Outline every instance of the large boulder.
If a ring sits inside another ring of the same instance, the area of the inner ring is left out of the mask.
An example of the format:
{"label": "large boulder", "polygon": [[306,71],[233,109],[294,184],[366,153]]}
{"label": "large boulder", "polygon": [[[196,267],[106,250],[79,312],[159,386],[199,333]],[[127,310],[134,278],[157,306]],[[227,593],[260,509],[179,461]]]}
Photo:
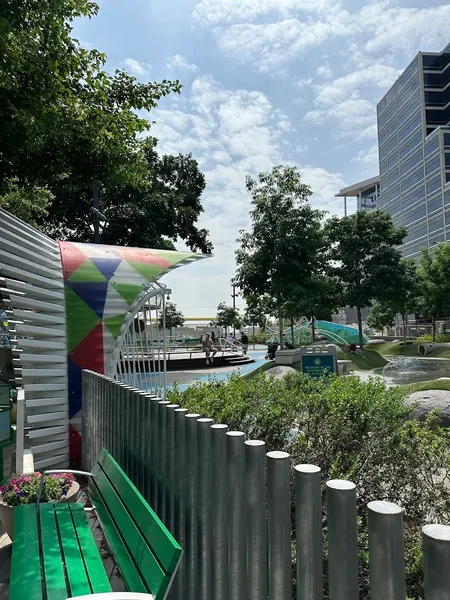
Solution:
{"label": "large boulder", "polygon": [[268,377],[273,377],[276,379],[281,379],[287,375],[290,374],[295,374],[298,372],[293,367],[287,366],[283,366],[279,365],[281,366],[276,366],[264,372],[265,376]]}
{"label": "large boulder", "polygon": [[450,391],[444,390],[429,390],[425,391],[415,392],[410,394],[405,398],[405,402],[409,405],[416,405],[414,409],[414,415],[421,421],[425,421],[432,410],[437,409],[440,411],[440,425],[443,427],[450,427]]}

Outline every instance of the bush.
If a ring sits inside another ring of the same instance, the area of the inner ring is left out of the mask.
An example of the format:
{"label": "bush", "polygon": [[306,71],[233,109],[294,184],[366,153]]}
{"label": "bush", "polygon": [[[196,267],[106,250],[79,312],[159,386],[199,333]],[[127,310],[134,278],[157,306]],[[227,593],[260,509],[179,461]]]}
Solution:
{"label": "bush", "polygon": [[248,335],[249,340],[249,344],[266,344],[267,339],[271,338],[270,334],[262,332],[258,332],[260,333],[255,333],[255,335],[251,334]]}
{"label": "bush", "polygon": [[229,425],[233,429],[245,431],[250,439],[265,439],[268,450],[285,450],[291,453],[294,463],[312,463],[321,466],[324,481],[334,478],[351,479],[357,486],[360,547],[360,567],[361,597],[368,598],[368,554],[366,505],[371,500],[387,500],[400,504],[405,510],[405,548],[408,595],[411,599],[422,598],[421,527],[426,522],[447,522],[449,517],[449,492],[446,486],[447,469],[450,465],[450,434],[438,427],[435,415],[423,424],[409,418],[412,412],[403,403],[400,391],[394,388],[388,389],[376,379],[364,384],[356,377],[332,378],[325,381],[315,381],[299,373],[280,380],[268,379],[263,375],[248,380],[232,377],[228,383],[214,382],[192,386],[184,392],[174,390],[169,396],[170,401]]}
{"label": "bush", "polygon": [[[0,487],[0,500],[11,506],[15,506],[23,504],[36,503],[38,496],[42,474],[39,471],[29,475],[20,475],[13,477],[4,485]],[[42,488],[41,501],[46,502],[53,502],[59,500],[66,495],[73,483],[73,475],[70,473],[59,473],[44,476],[44,484]]]}
{"label": "bush", "polygon": [[[438,343],[450,343],[450,334],[436,334],[436,338],[435,341]],[[433,340],[432,341],[432,336],[431,334],[427,334],[419,337],[415,341],[420,343],[424,342],[428,342],[431,343]]]}

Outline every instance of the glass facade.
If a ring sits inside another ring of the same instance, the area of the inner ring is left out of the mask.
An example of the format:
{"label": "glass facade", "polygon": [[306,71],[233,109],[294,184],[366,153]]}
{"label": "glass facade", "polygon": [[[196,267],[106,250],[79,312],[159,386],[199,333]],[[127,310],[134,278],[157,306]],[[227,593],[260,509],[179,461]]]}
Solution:
{"label": "glass facade", "polygon": [[411,63],[377,106],[378,135],[380,170],[380,192],[377,207],[390,213],[396,226],[407,226],[408,234],[404,242],[404,256],[413,258],[419,255],[421,249],[450,239],[450,44],[443,52],[438,54],[419,54]]}

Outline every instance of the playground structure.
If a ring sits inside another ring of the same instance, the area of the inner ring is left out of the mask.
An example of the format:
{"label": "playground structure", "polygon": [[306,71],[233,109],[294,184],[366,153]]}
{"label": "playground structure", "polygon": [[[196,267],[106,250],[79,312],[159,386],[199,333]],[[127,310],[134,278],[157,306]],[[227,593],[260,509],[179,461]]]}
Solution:
{"label": "playground structure", "polygon": [[[314,329],[316,337],[323,337],[330,341],[339,345],[344,345],[359,344],[359,333],[358,329],[353,327],[323,320],[314,320]],[[296,347],[312,342],[312,321],[303,316],[294,326],[292,330],[291,327],[285,328],[284,335],[289,343],[293,342]],[[370,339],[363,333],[364,344]],[[279,338],[275,334],[271,340],[275,341]]]}

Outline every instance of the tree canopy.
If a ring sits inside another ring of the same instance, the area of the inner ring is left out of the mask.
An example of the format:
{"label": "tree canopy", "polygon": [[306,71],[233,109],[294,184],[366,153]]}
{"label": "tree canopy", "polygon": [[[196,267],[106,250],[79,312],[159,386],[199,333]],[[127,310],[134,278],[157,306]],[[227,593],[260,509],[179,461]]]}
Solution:
{"label": "tree canopy", "polygon": [[356,307],[358,319],[360,346],[363,347],[363,338],[361,309],[372,305],[375,300],[389,300],[397,294],[397,285],[402,272],[400,246],[407,233],[405,228],[396,229],[389,214],[382,211],[360,211],[350,216],[342,218],[335,217],[328,221],[325,229],[330,245],[330,257],[333,266],[332,271],[342,284],[342,305]]}
{"label": "tree canopy", "polygon": [[214,322],[216,326],[226,328],[230,327],[237,328],[241,327],[242,323],[242,318],[238,310],[231,306],[225,305],[227,304],[223,302],[218,305],[216,318]]}
{"label": "tree canopy", "polygon": [[[156,140],[146,134],[152,123],[145,115],[155,107],[162,96],[182,91],[180,81],[140,82],[123,70],[105,71],[106,56],[97,50],[83,48],[72,35],[72,21],[79,17],[95,17],[100,7],[90,0],[16,0],[0,3],[0,205],[34,223],[63,239],[92,241],[92,218],[89,212],[93,186],[101,190],[100,210],[108,217],[101,241],[112,243],[173,247],[173,241],[180,237],[192,248],[208,252],[212,249],[206,231],[196,229],[196,222],[202,210],[200,197],[205,185],[203,176],[191,156],[159,157],[155,152]],[[32,196],[38,201],[28,210]]]}
{"label": "tree canopy", "polygon": [[312,194],[310,187],[303,182],[300,174],[296,167],[278,165],[269,172],[260,173],[257,179],[247,177],[246,186],[251,196],[252,209],[250,213],[251,227],[249,231],[241,231],[236,256],[237,269],[236,282],[242,291],[244,298],[256,295],[262,298],[271,309],[271,313],[279,317],[281,338],[286,307],[294,297],[298,298],[311,292],[314,275],[322,273],[325,265],[324,260],[325,245],[321,223],[324,213],[312,207],[309,201]]}
{"label": "tree canopy", "polygon": [[450,244],[447,243],[438,245],[434,250],[426,249],[422,250],[420,263],[418,271],[421,279],[421,293],[419,301],[422,313],[431,318],[433,327],[433,341],[435,341],[436,328],[435,323],[436,319],[450,314]]}
{"label": "tree canopy", "polygon": [[170,331],[178,327],[182,327],[185,321],[183,313],[180,311],[178,311],[176,304],[171,302],[166,302],[164,314],[165,315],[161,314],[159,318],[159,328],[161,331],[164,327]]}

